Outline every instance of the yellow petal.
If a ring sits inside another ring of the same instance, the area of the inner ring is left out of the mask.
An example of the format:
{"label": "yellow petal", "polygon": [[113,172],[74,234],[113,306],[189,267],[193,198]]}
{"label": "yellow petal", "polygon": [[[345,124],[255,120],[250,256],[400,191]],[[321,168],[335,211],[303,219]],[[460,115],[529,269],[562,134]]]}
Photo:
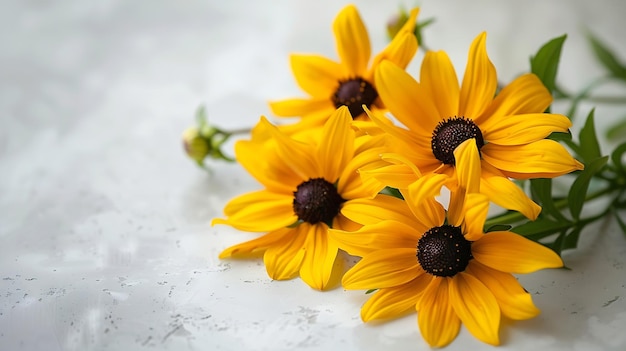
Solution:
{"label": "yellow petal", "polygon": [[468,193],[476,193],[480,191],[480,184],[481,168],[480,155],[477,147],[476,140],[473,138],[465,141],[458,146],[454,151],[454,155],[456,163],[455,169],[457,176],[459,186]]}
{"label": "yellow petal", "polygon": [[490,201],[505,209],[518,211],[531,220],[535,220],[541,211],[541,207],[532,201],[521,188],[492,166],[483,161],[481,183],[481,192],[489,197]]}
{"label": "yellow petal", "polygon": [[324,98],[304,99],[296,98],[269,102],[270,108],[273,114],[280,117],[293,117],[308,116],[314,114],[330,115],[336,108],[329,97]]}
{"label": "yellow petal", "polygon": [[301,279],[314,289],[321,290],[327,289],[332,272],[338,249],[337,245],[333,240],[329,240],[328,233],[328,227],[323,223],[312,225],[303,222],[300,226],[304,226],[303,231],[308,229],[307,238],[305,244],[305,255],[300,270],[300,275]]}
{"label": "yellow petal", "polygon": [[509,273],[506,273],[495,270],[481,264],[473,259],[468,266],[466,272],[476,277],[492,292],[496,299],[503,315],[514,320],[526,320],[536,316],[541,312],[535,306],[532,300],[531,294],[526,291],[520,284],[516,278]]}
{"label": "yellow petal", "polygon": [[337,49],[341,62],[344,66],[346,75],[353,77],[360,76],[365,72],[371,53],[369,36],[358,12],[354,5],[348,5],[342,9],[333,22],[333,29],[335,36]]}
{"label": "yellow petal", "polygon": [[277,128],[283,133],[294,138],[295,139],[302,142],[309,142],[312,140],[321,140],[321,137],[317,137],[317,133],[321,135],[321,130],[328,119],[329,115],[326,111],[323,113],[318,113],[310,114],[294,123],[290,124],[276,124]]}
{"label": "yellow petal", "polygon": [[329,99],[333,94],[339,85],[339,81],[342,76],[342,68],[340,64],[323,57],[316,55],[300,55],[292,54],[290,58],[291,67],[298,85],[306,92],[313,97]]}
{"label": "yellow petal", "polygon": [[283,280],[290,279],[298,275],[305,253],[304,244],[308,234],[303,230],[305,227],[300,225],[295,228],[288,228],[282,229],[284,239],[276,243],[267,249],[264,255],[264,262],[268,275],[275,280]]}
{"label": "yellow petal", "polygon": [[388,60],[399,67],[404,69],[410,62],[417,50],[418,46],[417,40],[414,34],[409,32],[398,33],[385,49],[375,57],[371,68],[365,76],[365,79],[369,81],[374,81],[374,73],[377,66],[381,61]]}
{"label": "yellow petal", "polygon": [[415,228],[411,225],[389,220],[386,220],[375,224],[364,226],[359,230],[352,232],[334,230],[330,230],[329,234],[338,244],[339,248],[354,256],[362,257],[374,251],[379,250],[399,248],[411,248],[415,251],[421,234],[431,228]]}
{"label": "yellow petal", "polygon": [[361,170],[360,173],[363,177],[368,178],[370,177],[382,184],[388,186],[398,189],[405,189],[419,178],[415,174],[409,166],[403,164],[401,165],[389,165],[367,170]]}
{"label": "yellow petal", "polygon": [[497,231],[488,233],[479,240],[472,243],[472,256],[479,262],[489,267],[503,272],[518,273],[528,273],[547,268],[557,268],[563,265],[561,258],[552,250],[540,244],[525,238],[515,233]]}
{"label": "yellow petal", "polygon": [[433,131],[441,119],[435,106],[430,99],[430,95],[405,71],[396,65],[389,61],[383,61],[376,70],[375,75],[375,81],[378,92],[385,105],[398,120],[412,131],[422,137],[430,140]]}
{"label": "yellow petal", "polygon": [[514,80],[500,91],[486,111],[480,116],[473,120],[488,131],[492,128],[492,123],[499,122],[506,116],[510,116],[519,114],[540,113],[545,111],[552,101],[552,97],[546,88],[536,75],[532,74],[524,74]]}
{"label": "yellow petal", "polygon": [[572,125],[570,120],[566,116],[555,114],[550,114],[539,113],[535,114],[512,115],[496,120],[488,130],[482,129],[484,138],[490,143],[501,145],[522,145],[537,141],[545,138],[554,132],[567,132]]}
{"label": "yellow petal", "polygon": [[417,278],[407,283],[397,287],[382,289],[374,293],[364,305],[361,310],[361,317],[364,322],[375,320],[384,320],[398,317],[407,312],[415,309],[418,299],[431,280],[431,276],[427,274],[422,274]]}
{"label": "yellow petal", "polygon": [[[444,184],[449,181],[449,177],[445,174],[429,173],[418,179],[408,187],[407,202],[410,208],[416,217],[425,220],[423,211],[422,203],[426,201],[434,198],[439,195]],[[425,223],[431,223],[432,220],[429,220]],[[436,225],[442,224],[440,223]]]}
{"label": "yellow petal", "polygon": [[408,191],[409,196],[412,204],[418,204],[422,201],[426,199],[435,197],[439,195],[444,184],[449,181],[449,177],[446,174],[430,173],[422,176],[409,186]]}
{"label": "yellow petal", "polygon": [[431,51],[426,53],[421,67],[420,78],[421,86],[429,92],[429,96],[431,96],[441,118],[447,118],[459,115],[459,93],[460,95],[459,83],[453,66],[449,58],[445,52],[441,51],[436,52]]}
{"label": "yellow petal", "polygon": [[[362,177],[360,172],[370,169],[376,169],[387,165],[388,164],[380,159],[380,153],[384,149],[375,142],[362,144],[355,141],[354,145],[355,149],[353,159],[348,159],[347,163],[340,172],[339,180],[337,184],[337,188],[342,197],[346,200],[365,197],[372,198],[386,186],[371,177]],[[367,136],[361,136],[355,140],[370,139],[376,139],[380,140],[382,138],[370,138]]]}
{"label": "yellow petal", "polygon": [[468,60],[460,92],[460,96],[459,111],[460,115],[473,120],[478,118],[489,105],[494,97],[497,86],[497,80],[496,71],[487,54],[486,47],[486,33],[484,32],[475,38],[471,45],[468,56]]}
{"label": "yellow petal", "polygon": [[481,149],[483,160],[500,170],[507,176],[518,179],[541,178],[552,178],[578,170],[583,168],[582,164],[574,159],[562,145],[557,142],[552,140],[545,139],[524,145],[507,146],[492,144],[487,144]]}
{"label": "yellow petal", "polygon": [[351,220],[343,215],[343,214],[340,213],[333,218],[332,228],[339,230],[350,232],[353,232],[358,230],[364,227],[360,224]]}
{"label": "yellow petal", "polygon": [[415,221],[415,218],[408,207],[405,201],[392,196],[380,194],[373,199],[356,199],[347,201],[342,207],[341,213],[352,220],[363,225],[374,224],[384,220],[392,220],[404,223],[411,223]]}
{"label": "yellow petal", "polygon": [[449,279],[439,278],[434,278],[424,291],[418,303],[418,323],[422,336],[431,347],[444,347],[454,340],[458,333],[460,328],[460,320],[450,303],[448,288],[448,283]]}
{"label": "yellow petal", "polygon": [[276,193],[282,193],[287,194],[293,191],[300,182],[297,175],[278,158],[275,147],[268,145],[270,143],[264,143],[245,141],[238,141],[235,145],[235,152],[237,161],[256,179],[269,190]]}
{"label": "yellow petal", "polygon": [[355,134],[351,127],[352,118],[347,107],[343,106],[334,112],[324,126],[322,134],[323,136],[318,148],[318,157],[324,178],[331,183],[335,183],[346,164],[353,158]]}
{"label": "yellow petal", "polygon": [[236,197],[225,206],[224,211],[228,218],[224,219],[214,218],[211,225],[220,224],[227,224],[244,231],[261,232],[270,231],[289,226],[297,221],[297,217],[293,210],[293,196],[278,194],[263,190],[249,193]]}
{"label": "yellow petal", "polygon": [[[391,136],[391,138],[387,138],[386,140],[397,138],[403,143],[409,145],[415,144],[427,148],[431,143],[429,138],[425,138],[409,130],[396,126],[392,121],[379,111],[370,110],[366,108],[364,110],[371,119],[378,127]],[[404,150],[408,152],[413,150]]]}
{"label": "yellow petal", "polygon": [[486,195],[478,193],[470,193],[472,194],[467,194],[464,205],[465,206],[464,213],[464,235],[467,240],[472,241],[480,239],[484,234],[484,224],[488,214],[489,208],[489,201]]}
{"label": "yellow petal", "polygon": [[324,177],[321,168],[321,167],[318,163],[315,152],[315,146],[310,144],[299,142],[291,138],[287,135],[281,132],[277,127],[273,126],[265,120],[271,133],[277,144],[277,151],[278,155],[302,180],[306,181],[312,178]]}
{"label": "yellow petal", "polygon": [[449,286],[450,301],[456,313],[470,333],[483,342],[493,345],[499,345],[499,340],[498,331],[500,322],[501,312],[496,299],[487,287],[476,278],[461,271],[451,279]]}
{"label": "yellow petal", "polygon": [[255,239],[232,246],[224,250],[219,254],[219,258],[222,259],[230,257],[242,257],[251,256],[259,252],[262,252],[282,241],[290,241],[289,238],[290,228],[282,228],[271,232],[270,232]]}
{"label": "yellow petal", "polygon": [[358,263],[345,273],[341,284],[347,289],[360,289],[387,288],[404,284],[414,279],[424,272],[418,263],[416,256],[416,247],[411,248],[405,248],[378,250],[370,253],[362,258]]}
{"label": "yellow petal", "polygon": [[416,176],[421,177],[422,173],[416,165],[409,159],[402,154],[396,153],[383,153],[379,155],[381,159],[393,164],[402,164],[410,167],[413,172]]}

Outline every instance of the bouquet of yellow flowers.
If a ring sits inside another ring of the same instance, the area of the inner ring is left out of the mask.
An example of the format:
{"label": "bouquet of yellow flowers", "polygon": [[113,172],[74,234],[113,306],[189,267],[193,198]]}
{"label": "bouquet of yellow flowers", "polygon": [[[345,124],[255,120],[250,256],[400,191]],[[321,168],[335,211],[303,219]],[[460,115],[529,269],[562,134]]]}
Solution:
{"label": "bouquet of yellow flowers", "polygon": [[[214,219],[212,224],[226,224],[243,231],[263,233],[252,240],[224,249],[219,258],[243,258],[261,254],[269,277],[277,281],[298,277],[313,289],[326,290],[340,284],[346,289],[366,290],[371,296],[361,308],[362,321],[389,320],[415,309],[421,335],[433,347],[443,347],[454,340],[462,323],[479,341],[498,346],[501,317],[519,321],[532,318],[539,313],[530,295],[512,274],[526,274],[542,269],[564,267],[559,253],[576,247],[585,225],[612,215],[626,235],[626,225],[618,214],[626,207],[626,140],[607,156],[601,152],[595,131],[593,109],[578,137],[570,134],[571,117],[587,92],[569,96],[555,82],[564,36],[548,41],[531,59],[530,71],[502,85],[486,50],[487,33],[479,33],[469,45],[467,64],[460,80],[446,52],[425,50],[418,78],[405,70],[420,47],[421,30],[432,21],[417,22],[419,9],[403,12],[389,27],[390,43],[372,58],[369,36],[355,6],[343,7],[332,24],[339,61],[316,55],[291,55],[290,60],[293,75],[306,96],[269,102],[276,117],[298,117],[296,124],[275,124],[262,117],[247,139],[236,141],[233,158],[261,184],[260,190],[235,197],[224,207],[224,217]],[[201,165],[207,157],[229,159],[220,147],[234,134],[208,124],[204,110],[198,110],[198,126],[184,132],[185,147],[190,157]],[[605,45],[592,36],[594,50],[614,80],[626,81],[626,69]],[[583,210],[585,202],[607,196],[606,209],[587,218]],[[554,97],[571,99],[570,114],[551,113]],[[568,194],[554,194],[553,178],[573,178]],[[360,258],[356,264],[343,268],[340,252]],[[489,218],[492,204],[504,210]]]}

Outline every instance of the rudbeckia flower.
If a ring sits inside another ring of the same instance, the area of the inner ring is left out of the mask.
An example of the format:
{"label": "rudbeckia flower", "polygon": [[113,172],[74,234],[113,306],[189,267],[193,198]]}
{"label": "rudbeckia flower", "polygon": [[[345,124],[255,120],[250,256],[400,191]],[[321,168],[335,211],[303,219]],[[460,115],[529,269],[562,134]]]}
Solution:
{"label": "rudbeckia flower", "polygon": [[379,98],[373,72],[381,61],[388,60],[403,68],[407,66],[417,49],[417,41],[413,32],[418,9],[413,9],[406,23],[386,48],[375,57],[369,66],[371,51],[368,33],[355,6],[349,5],[342,9],[335,19],[333,25],[339,62],[317,55],[309,55],[295,54],[290,57],[291,68],[298,84],[310,97],[270,102],[271,112],[280,117],[303,117],[295,128],[285,127],[285,131],[295,130],[323,125],[334,110],[341,106],[347,106],[354,119],[370,120],[364,113],[362,105],[374,110],[384,109],[384,105]]}
{"label": "rudbeckia flower", "polygon": [[381,189],[377,182],[363,182],[356,170],[380,163],[379,155],[383,142],[381,137],[357,136],[351,126],[352,120],[347,107],[340,107],[331,117],[322,129],[300,135],[288,136],[263,118],[255,129],[252,141],[239,141],[235,146],[236,160],[266,188],[242,195],[230,201],[224,208],[226,219],[214,219],[212,224],[227,224],[239,230],[268,233],[253,240],[227,248],[220,254],[220,258],[241,257],[262,252],[268,276],[276,280],[290,279],[298,275],[312,288],[323,290],[329,286],[329,282],[339,247],[328,235],[329,226],[345,230],[356,230],[361,226],[342,215],[342,208],[355,199],[375,196]]}
{"label": "rudbeckia flower", "polygon": [[455,164],[454,149],[466,140],[472,138],[476,139],[481,157],[481,192],[488,196],[491,201],[504,208],[519,211],[532,220],[537,218],[541,208],[529,199],[510,179],[553,178],[583,168],[582,164],[574,159],[560,143],[545,138],[554,132],[567,132],[572,123],[564,115],[543,113],[552,101],[551,95],[535,74],[525,74],[515,79],[496,94],[497,85],[496,70],[486,53],[486,33],[481,33],[472,43],[463,80],[460,86],[450,60],[445,52],[427,52],[422,63],[419,83],[401,68],[390,62],[382,62],[377,69],[375,77],[376,86],[382,100],[392,114],[403,126],[391,125],[386,118],[372,111],[371,117],[380,127],[393,136],[390,153],[382,155],[391,164],[368,174],[393,187],[405,189],[414,181],[426,182],[444,182],[446,178],[439,175],[453,175]]}
{"label": "rudbeckia flower", "polygon": [[515,320],[530,319],[539,313],[530,296],[511,273],[529,273],[540,269],[562,267],[562,262],[558,255],[544,246],[511,232],[503,231],[483,233],[482,229],[488,210],[488,200],[484,194],[469,192],[476,189],[479,182],[479,157],[476,143],[473,138],[460,145],[454,155],[466,158],[457,170],[463,184],[458,192],[452,193],[447,215],[440,204],[431,200],[441,188],[420,189],[412,185],[407,193],[407,202],[383,195],[386,200],[373,202],[369,211],[363,202],[360,213],[352,213],[357,217],[367,212],[377,212],[380,221],[373,220],[354,233],[332,230],[331,235],[349,250],[353,249],[364,253],[363,258],[344,275],[342,283],[346,289],[378,289],[361,308],[361,316],[364,321],[391,319],[416,309],[418,326],[424,339],[433,347],[441,347],[451,343],[458,333],[461,323],[479,340],[494,345],[499,345],[499,327],[502,316]]}

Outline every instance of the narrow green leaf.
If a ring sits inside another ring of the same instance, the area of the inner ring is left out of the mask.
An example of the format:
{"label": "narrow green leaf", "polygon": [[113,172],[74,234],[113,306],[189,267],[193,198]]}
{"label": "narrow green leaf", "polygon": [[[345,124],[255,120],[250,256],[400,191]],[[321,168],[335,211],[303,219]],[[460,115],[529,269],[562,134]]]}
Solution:
{"label": "narrow green leaf", "polygon": [[622,120],[615,124],[609,127],[606,133],[607,139],[612,140],[619,141],[618,138],[623,138],[626,134],[626,116],[624,116]]}
{"label": "narrow green leaf", "polygon": [[584,226],[585,225],[581,225],[576,227],[567,234],[561,244],[561,251],[569,249],[574,249],[577,247],[580,234]]}
{"label": "narrow green leaf", "polygon": [[624,165],[623,160],[623,156],[626,152],[626,142],[623,143],[617,146],[611,154],[611,159],[617,170],[622,176],[626,176],[626,165]]}
{"label": "narrow green leaf", "polygon": [[565,240],[567,233],[567,231],[563,230],[565,231],[560,232],[556,239],[551,243],[546,245],[549,247],[553,250],[560,256],[562,251],[563,243]]}
{"label": "narrow green leaf", "polygon": [[542,237],[553,234],[562,230],[572,225],[572,223],[568,221],[555,221],[545,217],[533,221],[529,221],[525,223],[515,227],[511,229],[511,231],[524,236],[536,238],[538,236],[542,236]]}
{"label": "narrow green leaf", "polygon": [[403,200],[404,198],[400,191],[398,189],[387,186],[381,190],[380,193],[381,194],[392,196]]}
{"label": "narrow green leaf", "polygon": [[195,115],[198,126],[201,128],[207,123],[207,116],[206,109],[204,105],[200,105],[197,109]]}
{"label": "narrow green leaf", "polygon": [[599,143],[597,137],[595,129],[594,117],[595,109],[592,109],[589,113],[586,120],[585,124],[581,130],[579,134],[580,149],[578,150],[579,154],[583,159],[586,164],[592,161],[597,159],[602,156]]}
{"label": "narrow green leaf", "polygon": [[538,178],[536,179],[531,179],[530,182],[531,186],[531,190],[533,194],[539,201],[542,207],[542,212],[543,214],[551,216],[558,221],[567,221],[559,209],[555,206],[554,201],[552,194],[552,179],[544,178]]}
{"label": "narrow green leaf", "polygon": [[557,141],[571,141],[572,139],[572,135],[569,131],[565,133],[561,132],[554,132],[549,135],[548,138],[549,139]]}
{"label": "narrow green leaf", "polygon": [[626,238],[626,224],[621,218],[618,213],[618,210],[615,210],[614,208],[613,212],[614,216],[624,235]]}
{"label": "narrow green leaf", "polygon": [[570,212],[575,221],[579,219],[586,197],[589,184],[594,175],[601,171],[608,161],[608,155],[597,159],[585,165],[585,169],[581,171],[573,183],[568,194],[568,200]]}
{"label": "narrow green leaf", "polygon": [[587,37],[598,60],[613,77],[621,79],[626,81],[626,66],[619,62],[618,58],[612,50],[610,50],[608,46],[599,39],[592,34],[588,32]]}
{"label": "narrow green leaf", "polygon": [[365,294],[370,294],[378,290],[379,289],[370,289],[366,291]]}
{"label": "narrow green leaf", "polygon": [[486,234],[487,232],[500,231],[507,231],[511,229],[513,227],[510,225],[499,224],[491,226],[485,230]]}
{"label": "narrow green leaf", "polygon": [[549,91],[551,94],[555,89],[555,83],[562,47],[567,35],[563,35],[549,41],[540,48],[535,56],[530,58],[531,72],[537,75]]}
{"label": "narrow green leaf", "polygon": [[422,33],[423,29],[427,27],[434,22],[435,22],[435,18],[428,18],[423,21],[419,21],[416,25],[415,28],[414,33],[419,44],[419,45],[423,47],[424,43],[423,37]]}

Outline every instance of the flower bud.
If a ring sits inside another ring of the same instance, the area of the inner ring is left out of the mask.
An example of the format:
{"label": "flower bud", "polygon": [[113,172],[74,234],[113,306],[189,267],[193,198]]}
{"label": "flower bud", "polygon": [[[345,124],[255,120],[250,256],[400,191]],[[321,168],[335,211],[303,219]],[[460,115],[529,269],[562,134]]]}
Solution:
{"label": "flower bud", "polygon": [[408,19],[409,19],[409,15],[404,9],[400,9],[399,13],[394,14],[387,22],[387,33],[389,40],[392,40],[400,30]]}
{"label": "flower bud", "polygon": [[199,130],[194,127],[190,127],[184,131],[183,136],[183,142],[184,148],[188,156],[202,166],[203,164],[203,160],[209,155],[211,151],[211,147],[209,141],[201,136]]}

